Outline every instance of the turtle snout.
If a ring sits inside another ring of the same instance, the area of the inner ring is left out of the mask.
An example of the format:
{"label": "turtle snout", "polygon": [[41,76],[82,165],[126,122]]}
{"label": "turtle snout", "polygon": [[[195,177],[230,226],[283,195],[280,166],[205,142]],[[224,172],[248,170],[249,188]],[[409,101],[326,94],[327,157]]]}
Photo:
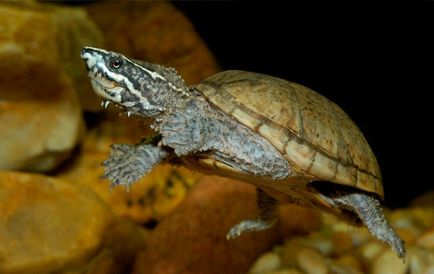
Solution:
{"label": "turtle snout", "polygon": [[87,47],[83,47],[85,48],[82,48],[81,53],[80,55],[82,59],[86,61],[87,60],[90,58],[91,54],[88,48]]}
{"label": "turtle snout", "polygon": [[80,55],[83,60],[85,63],[87,69],[88,71],[92,70],[95,67],[97,58],[92,49],[93,48],[85,47],[81,50],[81,54]]}

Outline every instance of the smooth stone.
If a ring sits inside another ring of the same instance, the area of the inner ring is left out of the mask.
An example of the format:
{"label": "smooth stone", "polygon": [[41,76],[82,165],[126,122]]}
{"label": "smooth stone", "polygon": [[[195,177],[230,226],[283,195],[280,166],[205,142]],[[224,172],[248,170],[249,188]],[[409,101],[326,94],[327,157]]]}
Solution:
{"label": "smooth stone", "polygon": [[[0,71],[0,125],[0,169],[46,172],[55,169],[65,160],[80,141],[84,127],[79,99],[80,88],[75,84],[84,82],[86,72],[79,57],[80,48],[85,45],[101,45],[102,37],[95,25],[90,21],[83,9],[62,7],[46,4],[18,2],[0,5]],[[88,84],[88,93],[95,97]]]}
{"label": "smooth stone", "polygon": [[69,268],[78,267],[86,263],[89,258],[98,252],[104,240],[105,233],[113,221],[113,215],[107,206],[91,191],[81,186],[50,177],[34,174],[0,171],[0,273],[50,273]]}

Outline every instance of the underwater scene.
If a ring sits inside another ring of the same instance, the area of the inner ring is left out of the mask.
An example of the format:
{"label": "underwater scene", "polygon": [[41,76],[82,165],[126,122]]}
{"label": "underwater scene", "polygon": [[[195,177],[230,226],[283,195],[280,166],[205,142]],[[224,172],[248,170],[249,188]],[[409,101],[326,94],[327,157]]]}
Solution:
{"label": "underwater scene", "polygon": [[[365,58],[356,52],[369,44],[366,55],[375,48],[364,39],[375,24],[358,29],[364,36],[349,40],[338,38],[345,30],[331,31],[335,37],[307,25],[310,7],[299,8],[306,13],[287,19],[287,12],[298,7],[275,3],[134,1],[29,1],[0,1],[0,273],[23,274],[188,274],[237,273],[256,274],[434,274],[434,178],[429,167],[431,146],[424,130],[413,130],[432,124],[429,102],[418,95],[383,99],[379,93],[387,87],[398,92],[388,80],[402,79],[402,88],[416,84],[397,75],[361,82],[367,60],[381,59],[366,75],[382,74],[383,53]],[[385,33],[378,47],[394,43],[400,33]],[[424,40],[413,33],[412,46],[417,50]],[[317,27],[329,15],[324,15],[310,22]],[[402,112],[414,112],[422,119],[410,118]],[[354,95],[347,92],[350,84],[355,86]],[[411,106],[394,111],[404,102]],[[312,17],[320,13],[321,7],[316,7]],[[351,45],[363,39],[367,44]],[[318,43],[322,51],[309,44]],[[413,54],[403,52],[404,59]],[[420,50],[428,51],[429,43]]]}

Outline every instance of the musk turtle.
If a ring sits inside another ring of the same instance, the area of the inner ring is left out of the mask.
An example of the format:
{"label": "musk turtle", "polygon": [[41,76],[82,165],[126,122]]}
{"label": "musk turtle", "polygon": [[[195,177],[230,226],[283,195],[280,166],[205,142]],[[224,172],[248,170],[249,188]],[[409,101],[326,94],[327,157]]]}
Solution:
{"label": "musk turtle", "polygon": [[255,185],[257,190],[259,212],[256,219],[243,221],[231,228],[227,235],[228,240],[248,231],[259,231],[271,227],[277,219],[276,206],[278,202],[288,202],[321,209],[333,213],[354,224],[364,224],[373,235],[391,246],[400,257],[406,256],[404,243],[388,224],[378,201],[383,197],[381,176],[377,161],[361,131],[337,105],[307,87],[275,77],[251,72],[231,70],[218,73],[193,86],[187,86],[180,75],[172,68],[128,58],[121,54],[96,48],[86,47],[81,51],[94,90],[102,99],[105,107],[111,102],[130,115],[140,118],[153,118],[152,128],[157,133],[155,138],[147,139],[136,145],[122,144],[113,145],[110,157],[104,162],[105,176],[115,184],[130,185],[158,164],[164,162],[182,164],[199,171],[234,178]]}

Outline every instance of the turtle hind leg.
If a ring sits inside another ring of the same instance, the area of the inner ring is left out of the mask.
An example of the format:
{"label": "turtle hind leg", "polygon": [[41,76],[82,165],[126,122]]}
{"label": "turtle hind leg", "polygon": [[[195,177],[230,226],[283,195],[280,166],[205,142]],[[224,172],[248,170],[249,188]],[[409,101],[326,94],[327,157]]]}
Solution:
{"label": "turtle hind leg", "polygon": [[234,239],[240,236],[242,233],[256,231],[262,231],[271,228],[276,222],[278,218],[277,207],[277,200],[271,196],[261,189],[257,188],[258,217],[255,219],[245,220],[237,224],[231,228],[228,232],[226,236],[227,240]]}
{"label": "turtle hind leg", "polygon": [[361,193],[353,193],[349,194],[345,194],[332,198],[336,203],[346,209],[356,213],[360,219],[370,232],[374,236],[389,245],[397,254],[400,258],[404,258],[406,254],[404,241],[397,235],[387,221],[377,199],[369,195]]}

